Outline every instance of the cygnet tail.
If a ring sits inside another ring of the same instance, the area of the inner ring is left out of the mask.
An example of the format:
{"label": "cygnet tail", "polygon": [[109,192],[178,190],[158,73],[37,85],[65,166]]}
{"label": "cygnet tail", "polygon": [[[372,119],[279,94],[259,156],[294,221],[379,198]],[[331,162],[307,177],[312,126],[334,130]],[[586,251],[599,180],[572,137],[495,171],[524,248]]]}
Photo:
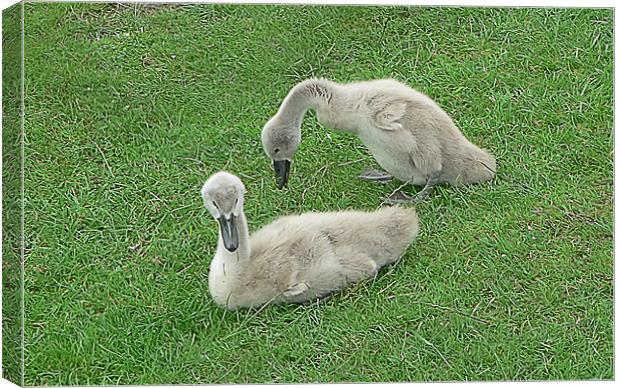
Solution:
{"label": "cygnet tail", "polygon": [[492,180],[496,174],[497,166],[496,159],[489,152],[470,143],[467,151],[451,160],[453,169],[449,182],[456,185],[462,184],[464,185],[478,183]]}
{"label": "cygnet tail", "polygon": [[376,264],[380,267],[384,265],[394,263],[400,259],[409,245],[415,240],[419,232],[419,223],[417,214],[414,208],[407,206],[394,206],[382,209],[384,213],[388,218],[388,225],[384,230],[388,232],[389,246],[389,254],[376,260]]}
{"label": "cygnet tail", "polygon": [[407,244],[411,243],[417,236],[419,232],[419,222],[416,210],[409,206],[393,206],[394,216],[395,222],[401,225],[401,230],[402,230],[404,239],[407,240]]}

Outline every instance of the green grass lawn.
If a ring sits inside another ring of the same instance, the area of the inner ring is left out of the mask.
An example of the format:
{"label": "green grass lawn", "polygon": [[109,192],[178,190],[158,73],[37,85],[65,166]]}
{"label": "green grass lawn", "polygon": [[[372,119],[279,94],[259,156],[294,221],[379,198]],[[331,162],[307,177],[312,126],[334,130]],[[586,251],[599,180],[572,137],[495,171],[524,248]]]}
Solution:
{"label": "green grass lawn", "polygon": [[[612,132],[613,10],[275,6],[162,6],[34,3],[25,5],[26,55],[25,183],[26,187],[25,357],[27,385],[313,382],[361,381],[613,379]],[[377,166],[358,139],[320,126],[311,112],[303,123],[303,139],[287,190],[277,191],[271,166],[260,145],[260,129],[295,83],[313,75],[344,82],[393,76],[430,95],[447,111],[470,140],[498,156],[498,175],[492,183],[463,188],[441,187],[418,209],[422,231],[401,262],[375,280],[350,288],[321,305],[271,307],[259,312],[224,312],[208,296],[208,267],[217,242],[217,225],[204,209],[199,191],[207,176],[223,168],[239,175],[247,186],[246,211],[252,231],[281,215],[316,210],[374,209],[399,183],[382,186],[354,179],[364,166]]]}
{"label": "green grass lawn", "polygon": [[21,191],[20,178],[20,102],[21,98],[20,89],[21,79],[19,70],[21,63],[21,7],[15,6],[2,11],[2,189],[2,367],[2,376],[20,384],[22,348],[21,337],[22,320],[21,311],[21,285],[20,246],[20,218],[21,210],[20,195]]}

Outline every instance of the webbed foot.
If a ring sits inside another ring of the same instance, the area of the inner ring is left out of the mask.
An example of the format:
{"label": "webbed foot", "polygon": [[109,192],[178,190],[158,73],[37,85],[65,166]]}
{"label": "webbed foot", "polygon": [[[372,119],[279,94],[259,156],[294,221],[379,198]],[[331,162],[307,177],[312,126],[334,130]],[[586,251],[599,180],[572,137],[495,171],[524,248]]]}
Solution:
{"label": "webbed foot", "polygon": [[391,204],[416,204],[423,201],[427,197],[420,198],[419,196],[411,197],[401,191],[398,191],[390,195],[388,198],[381,199],[383,202]]}
{"label": "webbed foot", "polygon": [[358,177],[363,180],[372,181],[378,183],[385,183],[390,182],[393,178],[393,176],[384,171],[376,170],[368,168],[365,168]]}
{"label": "webbed foot", "polygon": [[415,197],[411,197],[404,193],[400,191],[400,188],[395,192],[391,194],[388,198],[384,199],[384,202],[392,204],[417,204],[423,202],[432,192],[439,179],[439,172],[431,174],[424,187],[421,191],[417,193]]}

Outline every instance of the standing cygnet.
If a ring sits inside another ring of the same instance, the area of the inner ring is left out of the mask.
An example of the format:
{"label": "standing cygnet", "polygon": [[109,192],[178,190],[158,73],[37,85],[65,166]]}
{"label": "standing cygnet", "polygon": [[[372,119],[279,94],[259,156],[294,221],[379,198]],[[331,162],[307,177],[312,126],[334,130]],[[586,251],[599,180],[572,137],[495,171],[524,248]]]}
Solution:
{"label": "standing cygnet", "polygon": [[386,207],[374,212],[353,211],[325,213],[307,213],[300,215],[282,217],[249,236],[247,223],[243,210],[245,187],[239,178],[227,172],[218,172],[208,179],[202,189],[202,196],[206,207],[220,225],[217,251],[210,265],[209,280],[209,291],[216,303],[229,309],[258,307],[270,303],[300,303],[319,299],[358,281],[374,277],[382,266],[396,262],[418,234],[418,220],[414,208]]}
{"label": "standing cygnet", "polygon": [[391,180],[392,176],[404,182],[424,186],[414,199],[400,192],[389,197],[388,202],[406,203],[421,201],[429,195],[436,184],[445,183],[456,185],[476,183],[490,180],[495,176],[496,166],[495,158],[466,139],[446,113],[429,97],[397,81],[389,79],[341,84],[324,79],[309,79],[298,84],[290,91],[277,112],[265,125],[261,134],[264,150],[273,161],[274,168],[280,179],[278,185],[279,189],[287,183],[290,164],[301,140],[301,123],[306,111],[311,108],[316,110],[318,119],[321,123],[339,130],[355,133],[368,148],[380,166],[388,172],[365,170],[360,177],[367,180],[382,182]]}

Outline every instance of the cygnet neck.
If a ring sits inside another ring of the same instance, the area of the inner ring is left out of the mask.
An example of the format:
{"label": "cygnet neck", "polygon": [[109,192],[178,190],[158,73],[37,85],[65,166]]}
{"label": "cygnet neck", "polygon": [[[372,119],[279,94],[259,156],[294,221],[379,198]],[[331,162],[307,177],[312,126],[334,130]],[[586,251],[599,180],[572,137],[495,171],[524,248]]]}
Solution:
{"label": "cygnet neck", "polygon": [[228,262],[239,262],[248,260],[250,256],[250,249],[249,234],[247,222],[245,215],[242,209],[238,217],[237,216],[235,222],[239,237],[239,243],[238,247],[234,252],[230,252],[225,248],[221,233],[221,231],[219,232],[218,245],[218,255],[224,258]]}
{"label": "cygnet neck", "polygon": [[310,79],[302,82],[293,87],[282,103],[278,111],[277,115],[280,121],[288,126],[300,129],[304,114],[310,109],[326,109],[334,97],[335,91],[335,85],[333,82],[321,79]]}

